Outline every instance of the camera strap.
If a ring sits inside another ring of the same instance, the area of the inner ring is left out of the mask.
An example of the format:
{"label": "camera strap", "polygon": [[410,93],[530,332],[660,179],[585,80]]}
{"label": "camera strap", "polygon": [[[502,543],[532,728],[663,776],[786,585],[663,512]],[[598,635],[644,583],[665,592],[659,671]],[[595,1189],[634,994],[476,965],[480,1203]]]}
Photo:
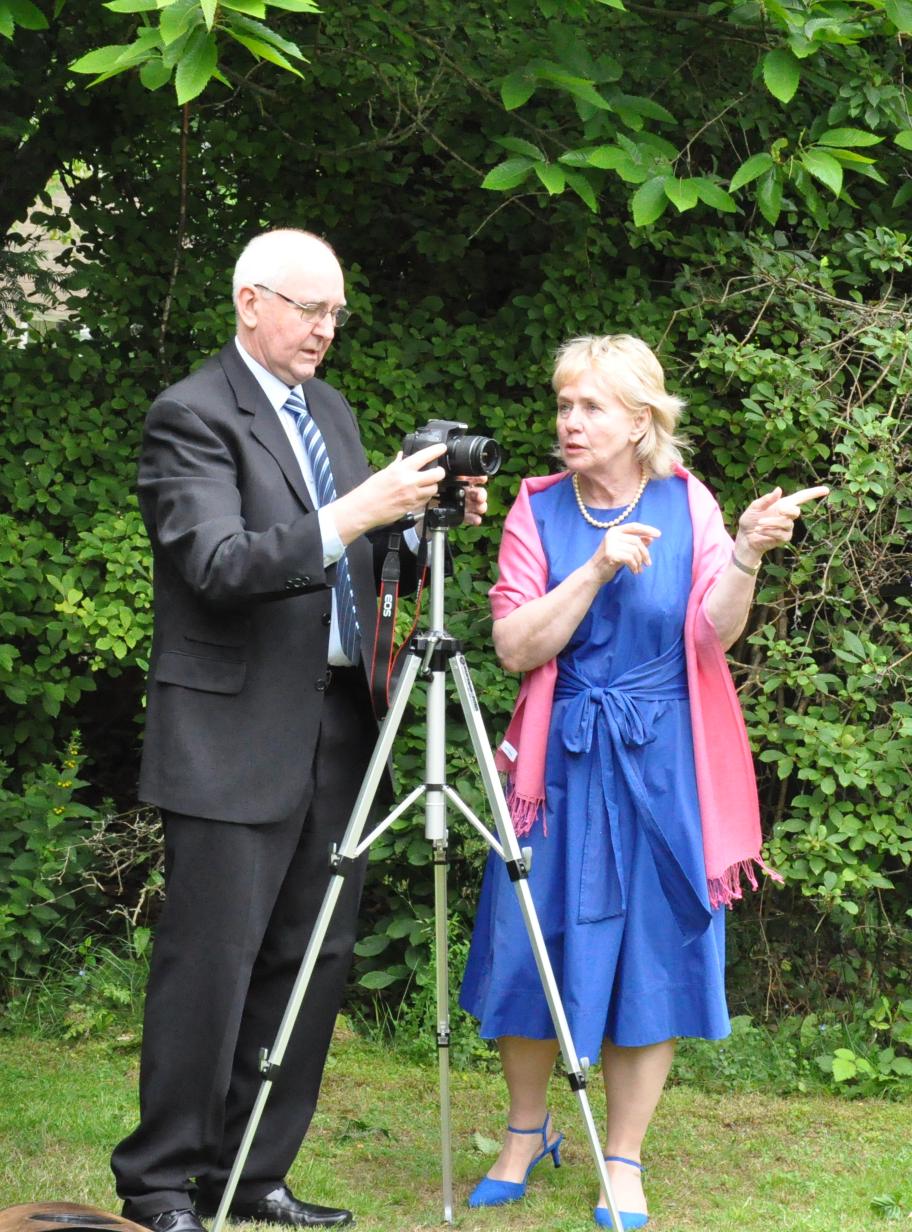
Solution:
{"label": "camera strap", "polygon": [[388,710],[390,697],[395,688],[401,666],[399,660],[418,623],[427,573],[427,538],[422,536],[417,555],[418,580],[415,598],[415,613],[412,625],[404,639],[397,648],[394,644],[400,585],[401,563],[399,552],[402,537],[400,532],[390,532],[388,546],[381,573],[373,656],[370,673],[370,692],[375,715],[380,721]]}

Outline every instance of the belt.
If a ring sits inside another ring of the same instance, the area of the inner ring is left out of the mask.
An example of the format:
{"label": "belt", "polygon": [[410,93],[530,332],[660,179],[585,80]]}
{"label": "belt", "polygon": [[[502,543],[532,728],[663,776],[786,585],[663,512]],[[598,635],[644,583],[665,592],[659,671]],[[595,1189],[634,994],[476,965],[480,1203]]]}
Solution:
{"label": "belt", "polygon": [[679,639],[667,652],[603,685],[594,684],[568,663],[560,662],[554,697],[569,700],[561,718],[560,735],[565,749],[572,754],[590,754],[586,827],[603,826],[607,833],[612,856],[602,894],[601,915],[607,917],[623,914],[626,909],[626,882],[614,785],[615,765],[627,788],[654,859],[660,885],[686,943],[705,932],[712,918],[701,894],[684,869],[652,809],[642,776],[631,752],[656,740],[640,702],[686,699],[688,693],[683,641]]}

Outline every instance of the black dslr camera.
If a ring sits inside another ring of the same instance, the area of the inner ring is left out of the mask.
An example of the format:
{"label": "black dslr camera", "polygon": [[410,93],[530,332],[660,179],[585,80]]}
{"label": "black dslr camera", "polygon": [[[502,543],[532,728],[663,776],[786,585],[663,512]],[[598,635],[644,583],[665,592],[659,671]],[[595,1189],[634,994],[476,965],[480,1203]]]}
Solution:
{"label": "black dslr camera", "polygon": [[465,490],[459,478],[496,474],[503,456],[496,440],[479,435],[467,435],[467,424],[459,421],[431,420],[423,427],[404,437],[402,445],[403,456],[409,456],[421,449],[434,444],[446,443],[446,452],[428,465],[444,467],[445,477],[438,489],[438,505],[427,512],[431,524],[451,526],[461,523],[465,510]]}

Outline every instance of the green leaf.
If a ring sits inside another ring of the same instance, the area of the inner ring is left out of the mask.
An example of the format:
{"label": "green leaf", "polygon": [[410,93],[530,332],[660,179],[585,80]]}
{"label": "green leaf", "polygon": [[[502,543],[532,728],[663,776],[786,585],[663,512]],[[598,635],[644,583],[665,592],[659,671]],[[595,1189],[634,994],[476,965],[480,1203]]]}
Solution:
{"label": "green leaf", "polygon": [[697,177],[692,181],[696,186],[700,200],[711,207],[726,213],[737,212],[737,206],[733,198],[717,183],[705,177]]}
{"label": "green leaf", "polygon": [[893,208],[899,208],[904,205],[910,200],[912,200],[912,180],[908,180],[896,193],[891,204]]}
{"label": "green leaf", "polygon": [[39,8],[30,0],[6,0],[6,8],[10,11],[14,23],[25,29],[36,30],[48,29],[48,21]]}
{"label": "green leaf", "polygon": [[829,146],[827,152],[843,164],[857,169],[866,168],[873,164],[876,160],[868,156],[859,154],[856,150],[844,149]]}
{"label": "green leaf", "polygon": [[388,948],[391,940],[390,936],[374,933],[360,940],[355,947],[355,953],[362,957],[374,957],[378,955]]}
{"label": "green leaf", "polygon": [[736,172],[732,178],[729,187],[730,192],[734,192],[773,168],[775,164],[771,155],[767,152],[760,152],[747,159]]}
{"label": "green leaf", "polygon": [[281,67],[299,77],[303,76],[277,48],[261,40],[240,33],[235,29],[226,25],[226,32],[248,50],[255,58],[265,60]]}
{"label": "green leaf", "polygon": [[896,134],[894,140],[896,145],[905,150],[912,150],[912,128],[902,130]]}
{"label": "green leaf", "polygon": [[595,2],[614,9],[622,11],[627,11],[623,3],[623,0],[595,0]]}
{"label": "green leaf", "polygon": [[849,1080],[857,1075],[858,1069],[854,1058],[851,1054],[848,1056],[839,1056],[838,1053],[847,1050],[837,1050],[837,1055],[834,1056],[832,1071],[833,1076],[836,1082],[841,1082]]}
{"label": "green leaf", "polygon": [[885,138],[864,130],[852,128],[838,128],[828,130],[815,140],[817,144],[826,146],[847,147],[864,147],[879,144]]}
{"label": "green leaf", "polygon": [[559,161],[572,166],[589,166],[601,169],[613,169],[630,157],[625,151],[614,145],[601,146],[569,151],[560,157]]}
{"label": "green leaf", "polygon": [[699,200],[698,189],[693,179],[678,179],[673,176],[666,176],[663,181],[665,193],[668,198],[680,212],[684,212],[695,207]]}
{"label": "green leaf", "polygon": [[121,13],[130,13],[156,11],[160,8],[158,0],[110,0],[102,6],[111,11]]}
{"label": "green leaf", "polygon": [[15,27],[11,13],[0,3],[0,35],[9,39],[13,38]]}
{"label": "green leaf", "polygon": [[566,176],[562,168],[552,163],[545,163],[535,162],[534,167],[535,173],[550,195],[557,195],[563,192],[566,184]]}
{"label": "green leaf", "polygon": [[487,1137],[478,1131],[474,1131],[472,1135],[472,1145],[475,1150],[485,1155],[495,1156],[501,1151],[501,1142]]}
{"label": "green leaf", "polygon": [[797,91],[800,78],[800,63],[790,50],[777,49],[767,53],[763,61],[763,76],[765,84],[770,93],[782,103],[788,103]]}
{"label": "green leaf", "polygon": [[207,30],[211,32],[214,24],[218,4],[218,0],[200,0],[200,4],[203,14]]}
{"label": "green leaf", "polygon": [[537,146],[523,139],[512,137],[504,137],[502,138],[494,138],[495,143],[514,154],[523,155],[538,161],[545,162],[544,152]]}
{"label": "green leaf", "polygon": [[94,74],[101,73],[109,73],[128,66],[134,52],[134,44],[121,44],[117,45],[108,45],[91,51],[70,64],[71,71],[78,73]]}
{"label": "green leaf", "polygon": [[566,182],[594,214],[598,209],[597,199],[594,190],[584,175],[574,171],[566,171]]}
{"label": "green leaf", "polygon": [[266,9],[265,0],[221,0],[221,7],[233,11],[243,13],[251,17],[262,19],[266,17]]}
{"label": "green leaf", "polygon": [[775,225],[781,212],[783,190],[781,181],[775,170],[770,170],[761,181],[758,189],[757,200],[758,207],[765,218],[771,225]]}
{"label": "green leaf", "polygon": [[214,35],[199,27],[193,33],[177,65],[175,77],[175,87],[178,104],[183,105],[195,98],[201,93],[211,78],[216,68],[218,55]]}
{"label": "green leaf", "polygon": [[159,89],[170,80],[172,69],[164,64],[160,58],[156,59],[151,59],[141,66],[139,74],[142,85],[151,91]]}
{"label": "green leaf", "polygon": [[818,149],[812,148],[801,153],[801,163],[811,175],[827,186],[837,197],[842,189],[843,177],[843,170],[839,162],[828,153]]}
{"label": "green leaf", "polygon": [[501,83],[501,96],[503,104],[506,110],[514,110],[525,104],[535,91],[536,84],[535,78],[529,74],[528,70],[521,70],[510,75]]}
{"label": "green leaf", "polygon": [[506,160],[493,168],[486,176],[480,187],[497,191],[505,191],[515,187],[526,179],[530,168],[534,165],[532,160],[526,157],[519,157]]}
{"label": "green leaf", "polygon": [[665,177],[657,176],[643,183],[634,195],[631,201],[631,205],[635,226],[644,227],[652,224],[663,214],[669,201],[665,191]]}
{"label": "green leaf", "polygon": [[192,0],[178,0],[162,12],[159,24],[162,41],[166,46],[172,43],[185,34],[198,22],[199,12],[198,5]]}
{"label": "green leaf", "polygon": [[610,101],[611,106],[619,111],[623,110],[645,118],[667,123],[675,123],[675,117],[662,105],[647,97],[622,94],[611,95]]}
{"label": "green leaf", "polygon": [[[237,14],[226,18],[226,28],[231,32],[242,31],[256,41],[265,43],[275,48],[286,56],[306,61],[305,57],[296,43],[284,38],[264,24],[243,15]],[[290,68],[290,64],[281,66]],[[273,60],[274,64],[280,61]]]}
{"label": "green leaf", "polygon": [[386,971],[381,970],[368,972],[359,979],[358,983],[362,986],[369,989],[381,989],[387,987],[396,981],[396,976]]}
{"label": "green leaf", "polygon": [[267,3],[273,7],[288,11],[303,13],[312,13],[316,14],[321,12],[319,5],[313,0],[266,0]]}
{"label": "green leaf", "polygon": [[899,32],[912,34],[912,0],[886,0],[885,9],[888,18],[896,27]]}

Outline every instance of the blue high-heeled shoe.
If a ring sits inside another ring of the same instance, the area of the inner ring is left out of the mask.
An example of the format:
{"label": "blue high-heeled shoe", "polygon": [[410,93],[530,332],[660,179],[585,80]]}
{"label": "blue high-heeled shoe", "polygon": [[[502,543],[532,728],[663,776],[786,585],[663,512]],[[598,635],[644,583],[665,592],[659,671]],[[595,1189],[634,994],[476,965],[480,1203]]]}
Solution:
{"label": "blue high-heeled shoe", "polygon": [[[622,1226],[625,1232],[645,1227],[648,1223],[648,1214],[641,1212],[629,1212],[620,1210],[619,1214],[621,1218]],[[597,1206],[594,1210],[594,1217],[597,1225],[612,1228],[612,1223],[609,1208]],[[628,1158],[617,1156],[604,1156],[606,1162],[620,1162],[636,1168],[640,1172],[644,1171],[643,1166],[637,1161]]]}
{"label": "blue high-heeled shoe", "polygon": [[534,1167],[549,1154],[552,1156],[555,1168],[560,1167],[560,1146],[564,1139],[564,1134],[559,1134],[552,1144],[548,1142],[548,1132],[551,1117],[548,1113],[541,1128],[530,1129],[518,1129],[508,1125],[508,1132],[516,1134],[541,1134],[543,1149],[532,1159],[521,1182],[513,1182],[494,1179],[487,1176],[480,1181],[468,1198],[468,1206],[473,1207],[496,1206],[517,1201],[524,1197],[528,1178]]}

